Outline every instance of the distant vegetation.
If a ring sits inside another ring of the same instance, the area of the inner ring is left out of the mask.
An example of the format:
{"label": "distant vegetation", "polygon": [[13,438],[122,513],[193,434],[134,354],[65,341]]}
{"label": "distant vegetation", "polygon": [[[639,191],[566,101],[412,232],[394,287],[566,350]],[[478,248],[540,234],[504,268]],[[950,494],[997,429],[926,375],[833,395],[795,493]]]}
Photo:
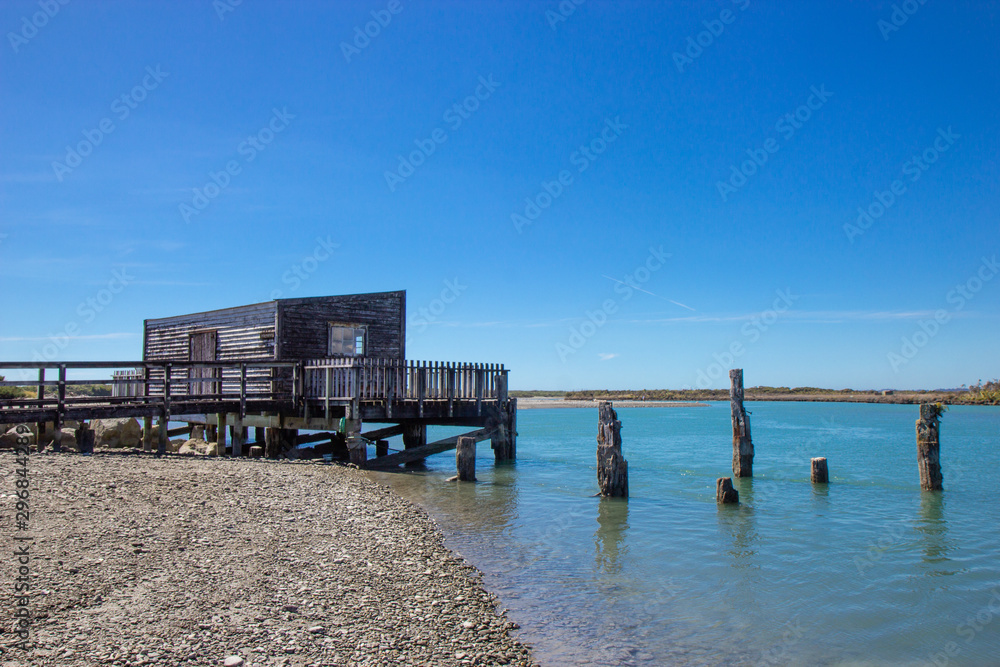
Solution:
{"label": "distant vegetation", "polygon": [[[870,402],[891,403],[930,403],[1000,405],[1000,379],[984,383],[980,382],[975,385],[957,390],[880,390],[828,389],[813,387],[782,387],[760,386],[746,388],[745,393],[746,400],[780,400]],[[702,389],[682,390],[660,389],[641,389],[637,390],[525,391],[510,391],[513,397],[540,397],[561,398],[565,400],[660,401],[729,401],[729,389]]]}
{"label": "distant vegetation", "polygon": [[[87,385],[71,385],[67,387],[67,396],[112,396],[112,384],[89,384]],[[37,385],[31,384],[26,384],[21,386],[6,386],[0,387],[0,399],[25,398],[35,398],[37,394]],[[53,386],[47,386],[45,390],[45,396],[54,396],[57,388]],[[0,382],[4,382],[4,376],[0,376]]]}

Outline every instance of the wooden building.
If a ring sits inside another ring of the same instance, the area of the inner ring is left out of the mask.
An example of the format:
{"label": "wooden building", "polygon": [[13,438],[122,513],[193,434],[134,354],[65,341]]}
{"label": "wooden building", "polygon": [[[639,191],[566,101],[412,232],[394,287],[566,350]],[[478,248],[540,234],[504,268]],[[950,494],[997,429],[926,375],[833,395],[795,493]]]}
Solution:
{"label": "wooden building", "polygon": [[144,361],[236,362],[241,361],[298,361],[328,357],[374,358],[403,360],[405,356],[406,291],[275,300],[262,303],[178,316],[144,320]]}

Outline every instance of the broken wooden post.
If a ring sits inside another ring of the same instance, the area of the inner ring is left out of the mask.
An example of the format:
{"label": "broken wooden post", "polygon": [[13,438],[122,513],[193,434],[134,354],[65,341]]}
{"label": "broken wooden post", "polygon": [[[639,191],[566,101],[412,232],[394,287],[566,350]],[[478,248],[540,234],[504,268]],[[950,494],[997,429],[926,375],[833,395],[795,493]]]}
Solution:
{"label": "broken wooden post", "polygon": [[921,489],[927,491],[942,490],[943,477],[940,464],[939,443],[939,422],[941,414],[944,410],[944,406],[940,404],[920,404],[920,417],[916,422],[917,448]]}
{"label": "broken wooden post", "polygon": [[739,492],[733,487],[732,478],[727,477],[717,478],[717,503],[722,504],[739,504]]}
{"label": "broken wooden post", "polygon": [[628,497],[628,467],[627,462],[622,453],[620,432],[621,424],[611,402],[600,402],[599,407],[599,429],[597,437],[597,472],[600,495],[607,497]]}
{"label": "broken wooden post", "polygon": [[255,445],[250,447],[250,458],[261,458],[264,454],[264,448],[261,446]]}
{"label": "broken wooden post", "polygon": [[828,474],[827,459],[823,457],[818,457],[816,458],[811,458],[811,482],[815,484],[825,484],[829,482]]}
{"label": "broken wooden post", "polygon": [[82,454],[92,454],[94,450],[96,435],[95,431],[91,429],[85,421],[81,421],[76,432],[76,436],[79,452]]}
{"label": "broken wooden post", "polygon": [[456,453],[457,481],[476,481],[475,469],[476,447],[476,440],[472,437],[463,436],[457,439]]}
{"label": "broken wooden post", "polygon": [[376,457],[382,457],[388,455],[389,447],[389,440],[381,439],[376,441]]}
{"label": "broken wooden post", "polygon": [[142,447],[144,452],[152,452],[152,439],[153,421],[152,416],[145,416],[143,420],[143,434]]}
{"label": "broken wooden post", "polygon": [[743,369],[734,369],[729,372],[731,383],[730,389],[733,433],[733,472],[735,477],[752,477],[752,469],[754,450],[751,438],[750,423],[743,405],[744,397]]}

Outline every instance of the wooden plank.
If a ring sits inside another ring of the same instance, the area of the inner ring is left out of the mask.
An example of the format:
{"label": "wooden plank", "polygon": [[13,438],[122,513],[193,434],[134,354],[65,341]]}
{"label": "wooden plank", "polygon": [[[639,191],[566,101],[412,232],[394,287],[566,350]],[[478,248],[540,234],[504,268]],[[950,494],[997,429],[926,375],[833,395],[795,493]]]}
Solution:
{"label": "wooden plank", "polygon": [[482,429],[463,434],[450,437],[419,447],[414,448],[368,461],[368,467],[372,468],[393,467],[405,463],[419,460],[431,455],[455,449],[459,438],[464,437],[473,438],[477,442],[489,439],[491,431],[490,429]]}
{"label": "wooden plank", "polygon": [[403,423],[361,434],[362,437],[368,440],[378,440],[400,435],[404,432],[404,428]]}

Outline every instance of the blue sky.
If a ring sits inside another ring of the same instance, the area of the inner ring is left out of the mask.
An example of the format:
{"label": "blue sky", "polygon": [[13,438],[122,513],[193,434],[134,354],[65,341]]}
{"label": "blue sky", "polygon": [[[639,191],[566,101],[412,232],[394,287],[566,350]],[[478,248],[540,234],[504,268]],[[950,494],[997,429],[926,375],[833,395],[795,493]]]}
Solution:
{"label": "blue sky", "polygon": [[952,387],[998,376],[998,157],[1000,153],[998,3],[981,2],[596,2],[290,2],[189,0],[169,3],[37,0],[0,2],[0,360],[140,358],[142,319],[289,297],[407,289],[409,358],[503,363],[512,369],[512,388],[727,387],[723,368],[744,367],[747,384],[868,388]]}

